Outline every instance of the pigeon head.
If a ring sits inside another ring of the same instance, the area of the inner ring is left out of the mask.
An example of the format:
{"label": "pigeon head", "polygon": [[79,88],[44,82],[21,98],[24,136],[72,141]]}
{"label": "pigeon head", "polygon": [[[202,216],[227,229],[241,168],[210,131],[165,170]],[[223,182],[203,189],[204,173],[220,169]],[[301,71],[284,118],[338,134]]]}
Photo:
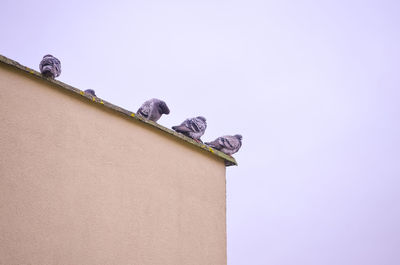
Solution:
{"label": "pigeon head", "polygon": [[165,114],[169,114],[170,112],[169,108],[168,107],[164,101],[161,101],[158,107],[160,112],[161,113]]}
{"label": "pigeon head", "polygon": [[95,91],[92,89],[88,89],[84,91],[84,92],[93,96],[96,96]]}
{"label": "pigeon head", "polygon": [[204,122],[206,122],[206,118],[202,116],[199,116],[195,118],[202,120]]}
{"label": "pigeon head", "polygon": [[235,137],[241,141],[242,140],[242,136],[243,135],[237,134],[233,136]]}
{"label": "pigeon head", "polygon": [[45,55],[40,63],[39,67],[41,72],[44,76],[53,78],[58,77],[61,73],[61,64],[59,60],[53,56],[49,54],[47,55]]}

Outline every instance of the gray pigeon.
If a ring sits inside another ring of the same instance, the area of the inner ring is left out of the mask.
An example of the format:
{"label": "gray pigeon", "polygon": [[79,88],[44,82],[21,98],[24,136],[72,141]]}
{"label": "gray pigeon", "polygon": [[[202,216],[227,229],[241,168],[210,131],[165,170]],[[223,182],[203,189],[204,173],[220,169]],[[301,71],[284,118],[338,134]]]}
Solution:
{"label": "gray pigeon", "polygon": [[198,142],[202,142],[199,138],[204,134],[207,127],[206,119],[202,116],[198,116],[198,117],[187,119],[181,124],[177,126],[173,126],[172,129],[189,137],[193,139]]}
{"label": "gray pigeon", "polygon": [[91,95],[95,97],[97,97],[94,90],[92,89],[88,89],[84,91],[85,93]]}
{"label": "gray pigeon", "polygon": [[215,149],[219,150],[228,155],[231,155],[237,152],[240,148],[242,144],[241,139],[242,141],[242,136],[238,134],[230,137],[229,135],[225,136],[219,137],[215,140],[211,142],[205,143],[207,145]]}
{"label": "gray pigeon", "polygon": [[53,56],[48,54],[49,55],[45,55],[40,63],[39,68],[43,76],[44,75],[46,77],[54,78],[59,76],[61,73],[61,64],[59,60]]}
{"label": "gray pigeon", "polygon": [[171,113],[167,105],[164,101],[154,98],[143,103],[141,107],[137,110],[137,115],[149,120],[156,122],[159,120],[162,115],[163,114],[167,114]]}

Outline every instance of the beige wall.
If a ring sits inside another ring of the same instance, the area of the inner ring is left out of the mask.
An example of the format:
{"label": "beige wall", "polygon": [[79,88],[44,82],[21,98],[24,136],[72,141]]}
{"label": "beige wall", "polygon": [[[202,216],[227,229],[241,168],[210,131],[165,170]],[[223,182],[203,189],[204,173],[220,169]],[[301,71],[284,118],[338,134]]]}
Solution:
{"label": "beige wall", "polygon": [[9,265],[38,264],[44,265],[53,264],[139,264],[175,264],[226,264],[226,241],[225,168],[223,161],[157,130],[85,101],[77,96],[13,68],[0,64],[0,263]]}

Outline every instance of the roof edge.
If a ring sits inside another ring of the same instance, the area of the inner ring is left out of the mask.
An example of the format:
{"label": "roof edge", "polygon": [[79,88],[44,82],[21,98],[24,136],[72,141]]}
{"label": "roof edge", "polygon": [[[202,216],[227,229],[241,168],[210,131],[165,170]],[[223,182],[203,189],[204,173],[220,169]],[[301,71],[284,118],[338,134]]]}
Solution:
{"label": "roof edge", "polygon": [[234,158],[222,152],[212,148],[204,144],[198,143],[192,139],[182,134],[176,132],[159,124],[152,121],[149,121],[135,115],[135,113],[130,111],[108,102],[98,97],[94,97],[85,93],[79,89],[57,80],[45,77],[40,73],[32,69],[22,65],[17,62],[2,55],[0,55],[0,62],[29,74],[34,77],[40,79],[57,86],[63,89],[85,98],[89,103],[103,106],[106,108],[119,113],[131,119],[141,122],[147,126],[150,126],[179,139],[180,140],[192,145],[205,151],[224,160],[226,166],[238,165]]}

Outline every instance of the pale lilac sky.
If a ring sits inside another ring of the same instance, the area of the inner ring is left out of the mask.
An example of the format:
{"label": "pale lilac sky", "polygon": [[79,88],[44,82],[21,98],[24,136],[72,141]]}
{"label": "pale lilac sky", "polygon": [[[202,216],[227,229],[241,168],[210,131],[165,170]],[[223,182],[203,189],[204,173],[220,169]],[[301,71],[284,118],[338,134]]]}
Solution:
{"label": "pale lilac sky", "polygon": [[29,1],[1,0],[0,5],[0,53],[36,70],[43,55],[50,53],[62,60],[62,74],[58,79],[81,89],[95,89],[98,96],[134,112],[144,100],[154,97],[165,99],[172,112],[158,122],[167,127],[178,124],[185,118],[200,115],[207,117],[209,126],[202,140],[211,140],[220,135],[241,133],[244,137],[242,150],[236,156],[240,166],[227,168],[228,264],[281,265],[400,265],[400,73],[400,1],[218,1],[154,1]]}

